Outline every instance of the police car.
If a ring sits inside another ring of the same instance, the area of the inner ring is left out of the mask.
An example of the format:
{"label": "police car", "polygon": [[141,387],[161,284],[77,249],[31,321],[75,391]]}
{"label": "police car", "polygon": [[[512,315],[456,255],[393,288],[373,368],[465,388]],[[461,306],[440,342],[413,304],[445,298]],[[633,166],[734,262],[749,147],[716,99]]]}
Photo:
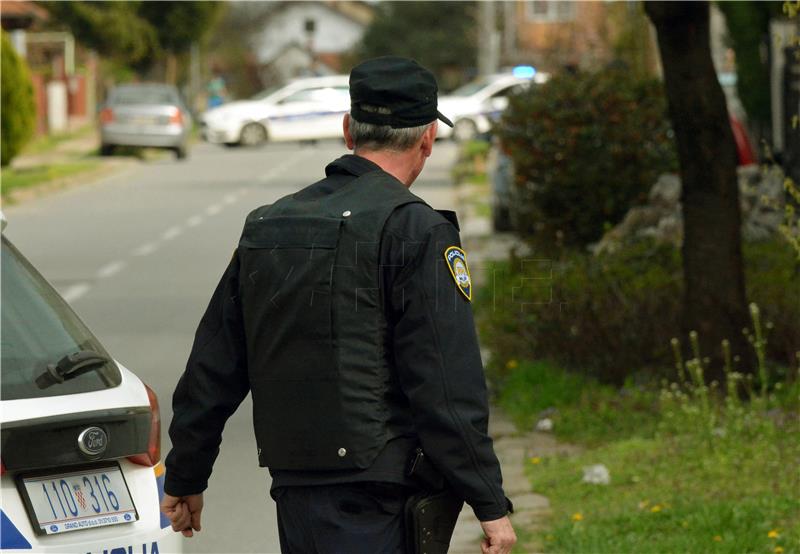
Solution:
{"label": "police car", "polygon": [[281,88],[268,90],[249,100],[231,102],[209,110],[201,118],[202,137],[208,142],[227,145],[256,146],[268,141],[293,141],[342,138],[342,116],[349,111],[349,75],[335,75],[331,76],[296,79]]}
{"label": "police car", "polygon": [[159,513],[164,470],[160,460],[160,420],[157,396],[136,376],[113,359],[65,302],[19,252],[2,233],[2,356],[0,433],[2,437],[0,477],[0,551],[5,552],[100,554],[153,554],[182,551],[180,536],[172,531],[168,520]]}
{"label": "police car", "polygon": [[526,90],[532,83],[537,84],[547,82],[549,74],[536,71],[532,66],[519,66],[507,73],[488,75],[466,84],[447,95],[439,96],[438,109],[453,121],[454,125],[452,129],[445,125],[439,125],[436,138],[452,138],[459,142],[473,139],[490,131],[492,123],[508,105],[508,96]]}

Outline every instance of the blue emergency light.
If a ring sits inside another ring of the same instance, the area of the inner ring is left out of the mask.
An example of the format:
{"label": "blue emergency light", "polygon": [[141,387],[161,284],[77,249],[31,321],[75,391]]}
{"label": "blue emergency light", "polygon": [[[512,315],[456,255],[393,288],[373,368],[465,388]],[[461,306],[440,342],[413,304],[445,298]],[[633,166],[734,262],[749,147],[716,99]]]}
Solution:
{"label": "blue emergency light", "polygon": [[537,72],[533,66],[525,65],[521,65],[513,67],[512,74],[516,77],[529,79],[534,77]]}

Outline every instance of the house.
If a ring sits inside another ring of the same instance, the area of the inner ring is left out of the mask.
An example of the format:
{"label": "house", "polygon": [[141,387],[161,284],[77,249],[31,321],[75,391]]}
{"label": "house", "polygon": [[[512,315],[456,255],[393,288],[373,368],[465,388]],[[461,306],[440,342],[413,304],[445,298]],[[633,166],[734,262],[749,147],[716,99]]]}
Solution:
{"label": "house", "polygon": [[643,65],[654,70],[658,67],[658,59],[655,47],[655,36],[643,12],[639,2],[609,2],[542,0],[512,0],[504,2],[502,7],[503,33],[501,42],[500,61],[502,65],[532,64],[547,71],[557,71],[563,68],[595,68],[610,62],[615,58],[614,43],[624,32],[632,50],[641,52]]}
{"label": "house", "polygon": [[12,43],[19,54],[24,57],[26,54],[26,43],[25,38],[26,30],[30,28],[36,24],[47,20],[49,15],[45,9],[32,2],[26,1],[4,1],[0,3],[0,22],[3,30],[9,32]]}
{"label": "house", "polygon": [[277,3],[271,15],[267,20],[263,29],[254,39],[253,44],[257,61],[261,69],[262,79],[265,83],[281,83],[298,76],[335,74],[348,70],[342,66],[342,58],[360,39],[373,17],[373,7],[366,2],[354,1],[327,0],[321,1],[294,2],[290,1]]}

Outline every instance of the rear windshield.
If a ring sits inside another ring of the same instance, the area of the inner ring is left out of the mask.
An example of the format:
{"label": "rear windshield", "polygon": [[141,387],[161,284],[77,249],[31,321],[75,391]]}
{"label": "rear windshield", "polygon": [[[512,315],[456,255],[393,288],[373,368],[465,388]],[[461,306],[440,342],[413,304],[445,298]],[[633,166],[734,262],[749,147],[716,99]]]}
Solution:
{"label": "rear windshield", "polygon": [[36,378],[46,371],[48,364],[55,364],[66,355],[80,351],[91,350],[109,359],[110,357],[97,340],[56,292],[3,236],[2,241],[1,278],[2,326],[0,330],[0,385],[2,400],[45,397],[101,390],[119,385],[122,376],[112,360],[95,371],[90,371],[46,388],[40,388],[36,383]]}
{"label": "rear windshield", "polygon": [[151,105],[155,104],[159,105],[163,104],[174,105],[179,103],[177,92],[170,88],[166,87],[144,86],[125,86],[114,89],[110,96],[110,103],[117,105],[129,105],[144,104]]}
{"label": "rear windshield", "polygon": [[258,93],[250,98],[250,100],[261,100],[267,98],[282,87],[278,86],[272,86]]}
{"label": "rear windshield", "polygon": [[478,92],[488,86],[492,82],[489,80],[484,78],[465,84],[448,94],[451,96],[465,97],[470,96]]}

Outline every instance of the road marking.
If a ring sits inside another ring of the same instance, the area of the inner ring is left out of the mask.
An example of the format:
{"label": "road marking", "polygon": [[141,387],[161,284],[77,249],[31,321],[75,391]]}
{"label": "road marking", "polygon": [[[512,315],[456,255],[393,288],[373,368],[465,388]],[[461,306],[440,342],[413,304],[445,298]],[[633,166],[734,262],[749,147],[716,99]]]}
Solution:
{"label": "road marking", "polygon": [[311,155],[312,151],[304,151],[297,153],[282,163],[272,168],[261,176],[259,179],[260,182],[265,183],[276,177],[290,167],[297,164],[301,160]]}
{"label": "road marking", "polygon": [[206,213],[210,216],[212,216],[218,214],[222,209],[222,207],[216,204],[214,204],[206,208]]}
{"label": "road marking", "polygon": [[62,295],[63,299],[70,303],[75,301],[86,294],[91,288],[89,284],[85,283],[79,283],[68,288]]}
{"label": "road marking", "polygon": [[126,266],[125,262],[120,261],[116,261],[110,263],[98,270],[97,275],[98,278],[107,278],[112,276],[122,270]]}
{"label": "road marking", "polygon": [[143,256],[148,255],[154,252],[158,249],[158,245],[153,243],[147,243],[134,250],[133,254],[136,256]]}
{"label": "road marking", "polygon": [[229,194],[224,197],[223,202],[226,204],[232,204],[236,202],[237,200],[237,194]]}
{"label": "road marking", "polygon": [[174,239],[182,233],[182,229],[178,226],[175,226],[170,228],[162,234],[162,239],[166,241]]}
{"label": "road marking", "polygon": [[204,217],[197,215],[191,217],[187,220],[186,225],[189,227],[194,227],[202,223]]}

